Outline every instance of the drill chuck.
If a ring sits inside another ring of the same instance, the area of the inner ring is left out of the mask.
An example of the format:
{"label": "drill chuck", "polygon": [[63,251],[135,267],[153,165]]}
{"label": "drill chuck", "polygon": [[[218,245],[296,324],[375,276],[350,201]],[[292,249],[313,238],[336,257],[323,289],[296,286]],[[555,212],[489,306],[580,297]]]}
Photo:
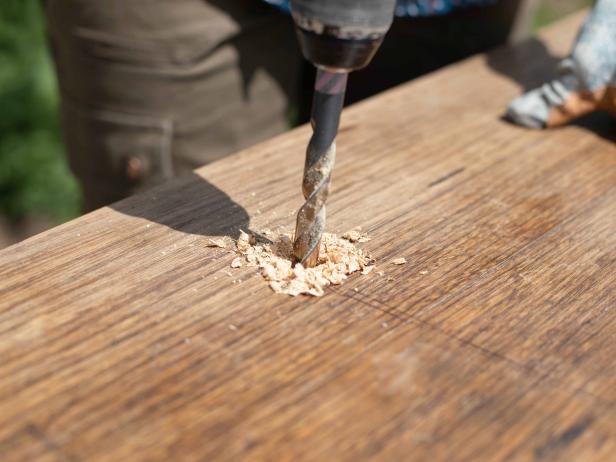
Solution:
{"label": "drill chuck", "polygon": [[307,59],[318,67],[339,72],[348,72],[362,68],[369,64],[392,24],[396,0],[291,0],[291,8],[303,54]]}

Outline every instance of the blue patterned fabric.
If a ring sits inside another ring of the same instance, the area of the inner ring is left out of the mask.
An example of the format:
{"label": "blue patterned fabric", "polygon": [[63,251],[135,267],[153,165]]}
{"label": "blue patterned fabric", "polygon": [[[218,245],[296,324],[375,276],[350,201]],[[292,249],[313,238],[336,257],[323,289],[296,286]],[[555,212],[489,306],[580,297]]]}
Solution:
{"label": "blue patterned fabric", "polygon": [[[398,5],[396,9],[396,15],[403,17],[421,17],[447,14],[457,9],[472,6],[491,4],[495,3],[499,0],[398,0]],[[290,12],[289,0],[264,0],[267,2],[285,11]]]}

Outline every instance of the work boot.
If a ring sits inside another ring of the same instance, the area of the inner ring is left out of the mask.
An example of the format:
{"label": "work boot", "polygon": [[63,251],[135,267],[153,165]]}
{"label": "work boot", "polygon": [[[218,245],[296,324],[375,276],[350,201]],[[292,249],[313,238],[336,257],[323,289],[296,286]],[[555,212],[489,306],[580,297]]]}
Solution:
{"label": "work boot", "polygon": [[582,115],[601,109],[609,111],[616,116],[616,0],[598,0],[578,35],[571,55],[560,63],[558,70],[558,77],[552,81],[519,97],[512,102],[507,110],[506,117],[513,122],[523,126],[537,129],[562,125]]}

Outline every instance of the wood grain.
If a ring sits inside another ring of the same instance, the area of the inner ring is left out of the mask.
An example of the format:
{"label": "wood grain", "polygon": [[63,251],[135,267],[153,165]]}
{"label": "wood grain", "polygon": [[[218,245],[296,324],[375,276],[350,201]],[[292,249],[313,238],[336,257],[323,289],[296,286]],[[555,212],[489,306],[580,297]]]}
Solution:
{"label": "wood grain", "polygon": [[[3,461],[118,460],[424,460],[437,461],[614,460],[616,448],[616,156],[613,121],[603,114],[549,133],[526,131],[499,120],[508,100],[549,76],[554,60],[567,52],[583,16],[576,14],[522,45],[465,61],[346,110],[329,208],[330,229],[339,233],[361,225],[374,239],[363,245],[374,255],[384,275],[357,276],[320,299],[277,297],[251,268],[242,268],[227,276],[233,252],[205,247],[208,236],[237,235],[239,229],[292,228],[294,213],[302,200],[299,186],[308,127],[304,127],[202,169],[193,175],[88,215],[0,252],[0,451]],[[390,264],[397,257],[407,258],[406,266]]]}

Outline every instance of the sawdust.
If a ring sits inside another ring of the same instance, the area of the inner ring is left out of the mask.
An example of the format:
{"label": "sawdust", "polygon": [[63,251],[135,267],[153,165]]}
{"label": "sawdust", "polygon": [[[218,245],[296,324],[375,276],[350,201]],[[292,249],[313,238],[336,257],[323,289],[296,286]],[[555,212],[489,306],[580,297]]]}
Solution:
{"label": "sawdust", "polygon": [[395,259],[391,262],[395,265],[403,265],[407,263],[407,260],[404,258],[398,258],[396,259]]}
{"label": "sawdust", "polygon": [[350,239],[339,238],[335,235],[326,233],[322,240],[318,265],[314,268],[305,268],[300,264],[293,266],[292,262],[293,248],[292,237],[290,233],[285,233],[274,236],[267,242],[257,242],[256,237],[242,231],[236,245],[236,250],[244,259],[248,266],[257,267],[264,278],[274,292],[294,296],[303,294],[319,297],[324,295],[324,289],[331,285],[341,285],[352,273],[359,272],[367,275],[375,268],[371,257],[352,243]]}

